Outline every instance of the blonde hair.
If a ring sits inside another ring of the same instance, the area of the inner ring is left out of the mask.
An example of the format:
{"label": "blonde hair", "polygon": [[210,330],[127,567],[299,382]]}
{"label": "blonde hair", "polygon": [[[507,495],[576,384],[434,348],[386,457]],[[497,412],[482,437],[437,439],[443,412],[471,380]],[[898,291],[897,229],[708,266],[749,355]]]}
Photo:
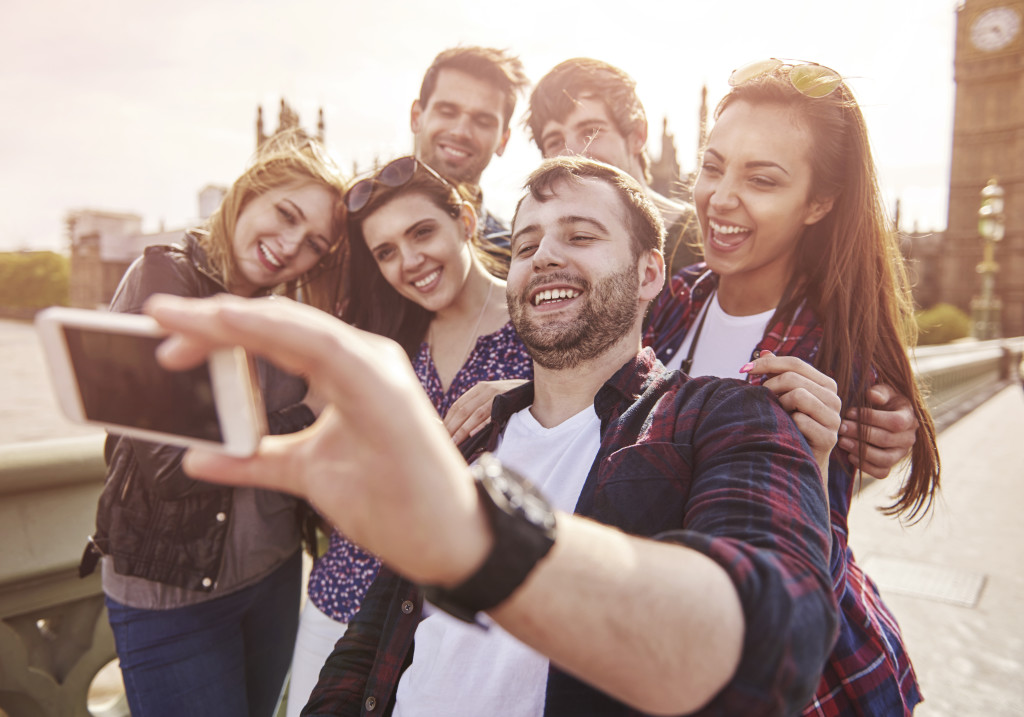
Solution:
{"label": "blonde hair", "polygon": [[204,226],[195,232],[211,267],[224,286],[230,289],[238,271],[237,261],[234,255],[232,241],[239,216],[250,201],[271,190],[294,183],[312,183],[324,186],[331,192],[335,202],[330,231],[330,250],[311,270],[294,280],[266,289],[265,293],[281,294],[293,298],[300,296],[307,303],[327,311],[335,310],[341,290],[341,267],[344,259],[341,238],[345,217],[342,201],[345,185],[337,169],[318,142],[299,128],[279,133],[267,140],[257,151],[249,167],[230,187],[217,210],[213,213]]}

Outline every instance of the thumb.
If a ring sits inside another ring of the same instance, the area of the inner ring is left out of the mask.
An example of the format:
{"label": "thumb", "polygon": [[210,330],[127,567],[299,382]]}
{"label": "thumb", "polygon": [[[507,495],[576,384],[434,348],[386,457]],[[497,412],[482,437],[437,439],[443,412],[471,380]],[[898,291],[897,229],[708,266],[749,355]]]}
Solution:
{"label": "thumb", "polygon": [[262,438],[256,455],[246,458],[235,457],[203,449],[191,448],[183,458],[183,468],[192,477],[214,483],[240,487],[245,486],[271,489],[301,495],[300,487],[292,481],[282,481],[280,477],[290,475],[288,464],[291,460],[287,447],[297,434],[285,436],[270,436]]}

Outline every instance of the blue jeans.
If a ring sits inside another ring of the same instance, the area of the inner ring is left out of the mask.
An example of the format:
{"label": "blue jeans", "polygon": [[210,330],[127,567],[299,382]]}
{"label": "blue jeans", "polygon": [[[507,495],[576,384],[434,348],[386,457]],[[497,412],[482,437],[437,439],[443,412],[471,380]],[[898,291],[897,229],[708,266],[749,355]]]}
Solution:
{"label": "blue jeans", "polygon": [[167,610],[146,610],[124,606],[108,598],[106,602],[132,717],[251,717],[272,717],[289,667],[298,623],[301,582],[301,553],[297,553],[257,584],[223,597],[195,605]]}

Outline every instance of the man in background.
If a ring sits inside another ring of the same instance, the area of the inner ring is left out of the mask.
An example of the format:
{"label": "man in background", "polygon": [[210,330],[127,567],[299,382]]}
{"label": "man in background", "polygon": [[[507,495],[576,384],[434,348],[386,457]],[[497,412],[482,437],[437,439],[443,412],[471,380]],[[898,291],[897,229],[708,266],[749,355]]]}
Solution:
{"label": "man in background", "polygon": [[545,158],[566,154],[590,157],[618,167],[638,181],[662,216],[666,227],[665,255],[670,275],[700,259],[693,248],[699,244],[699,231],[692,205],[665,197],[650,188],[649,162],[645,149],[648,133],[648,124],[644,108],[637,95],[635,80],[622,70],[602,61],[588,58],[574,58],[560,63],[539,81],[531,95],[526,122],[532,138]]}
{"label": "man in background", "polygon": [[508,226],[485,210],[480,186],[481,176],[493,157],[503,155],[510,136],[510,121],[515,109],[517,97],[529,85],[520,59],[504,50],[474,46],[442,50],[424,74],[419,96],[412,104],[410,122],[414,138],[414,155],[449,180],[463,184],[472,193],[484,239],[500,249],[508,247]]}

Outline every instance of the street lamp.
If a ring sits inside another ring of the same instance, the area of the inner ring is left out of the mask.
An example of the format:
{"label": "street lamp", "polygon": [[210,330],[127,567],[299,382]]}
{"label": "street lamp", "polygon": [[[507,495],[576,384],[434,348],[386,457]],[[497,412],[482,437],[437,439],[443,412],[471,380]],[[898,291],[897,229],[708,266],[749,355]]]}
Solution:
{"label": "street lamp", "polygon": [[981,193],[982,201],[978,211],[978,232],[984,242],[982,262],[977,265],[976,270],[981,276],[981,294],[971,301],[972,317],[972,335],[981,340],[998,338],[1001,333],[1000,321],[1001,301],[994,293],[995,276],[1000,268],[995,260],[995,244],[1003,239],[1005,232],[1004,199],[1004,191],[995,178],[991,178]]}

